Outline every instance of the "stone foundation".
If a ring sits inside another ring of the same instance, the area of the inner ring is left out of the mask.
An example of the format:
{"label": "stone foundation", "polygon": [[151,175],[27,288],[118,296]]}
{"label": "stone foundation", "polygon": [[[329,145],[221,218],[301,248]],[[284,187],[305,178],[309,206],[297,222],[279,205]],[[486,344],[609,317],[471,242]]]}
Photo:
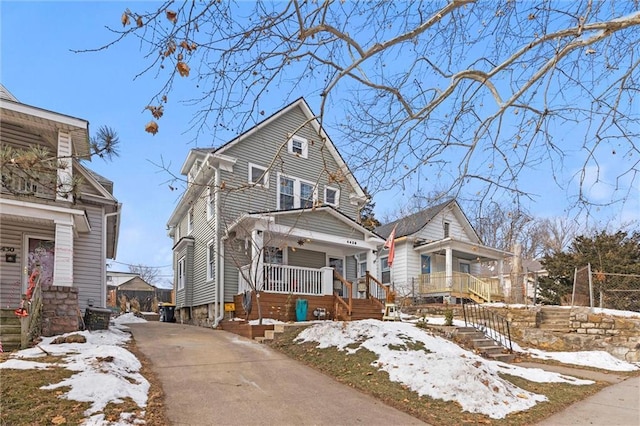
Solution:
{"label": "stone foundation", "polygon": [[42,287],[42,293],[43,307],[41,323],[41,334],[46,337],[77,331],[79,330],[79,325],[78,321],[79,315],[78,291],[75,287],[57,286]]}

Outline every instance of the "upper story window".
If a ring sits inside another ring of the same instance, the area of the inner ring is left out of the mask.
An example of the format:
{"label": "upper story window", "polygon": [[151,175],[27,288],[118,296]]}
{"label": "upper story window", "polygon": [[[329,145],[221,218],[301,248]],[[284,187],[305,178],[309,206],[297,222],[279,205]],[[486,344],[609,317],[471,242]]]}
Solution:
{"label": "upper story window", "polygon": [[177,289],[180,290],[184,289],[186,280],[186,261],[185,257],[181,257],[178,262],[177,275]]}
{"label": "upper story window", "polygon": [[249,170],[249,174],[248,179],[249,183],[254,185],[263,187],[268,188],[268,173],[266,168],[250,163],[249,164],[248,168]]}
{"label": "upper story window", "polygon": [[192,230],[193,232],[194,218],[194,212],[193,208],[194,207],[190,208],[188,212],[187,225],[187,234],[191,234]]}
{"label": "upper story window", "polygon": [[279,175],[278,178],[279,183],[278,188],[278,209],[283,210],[298,208],[309,208],[313,206],[317,199],[317,192],[313,183],[284,175]]}
{"label": "upper story window", "polygon": [[307,139],[294,135],[289,139],[288,144],[288,152],[296,155],[303,158],[307,158],[308,154],[308,143]]}
{"label": "upper story window", "polygon": [[448,238],[450,235],[450,223],[448,222],[444,222],[444,238]]}
{"label": "upper story window", "polygon": [[339,189],[334,188],[330,187],[325,187],[325,191],[324,198],[325,203],[333,206],[338,207],[339,203],[339,196],[340,192]]}

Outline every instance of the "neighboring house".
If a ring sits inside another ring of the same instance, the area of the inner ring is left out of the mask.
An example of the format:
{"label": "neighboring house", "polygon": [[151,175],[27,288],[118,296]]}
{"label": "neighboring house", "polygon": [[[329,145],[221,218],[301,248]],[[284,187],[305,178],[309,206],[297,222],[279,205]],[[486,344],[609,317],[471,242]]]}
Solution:
{"label": "neighboring house", "polygon": [[112,271],[107,271],[107,289],[108,293],[107,300],[107,306],[114,308],[122,308],[121,303],[125,302],[130,304],[133,299],[137,299],[141,311],[145,312],[149,312],[157,310],[157,303],[162,303],[171,302],[171,290],[160,289],[147,282],[136,273],[132,273]]}
{"label": "neighboring house", "polygon": [[[539,261],[530,259],[520,259],[520,269],[516,266],[512,267],[513,259],[506,259],[504,264],[503,273],[503,283],[505,302],[512,303],[537,303],[540,296],[538,292],[537,287],[540,277],[548,276],[548,273]],[[498,275],[495,268],[484,266],[483,268],[482,275],[498,279]]]}
{"label": "neighboring house", "polygon": [[180,171],[188,182],[187,189],[168,220],[169,235],[173,240],[173,250],[177,314],[180,320],[202,325],[216,325],[224,316],[224,304],[238,300],[236,296],[253,287],[271,293],[297,298],[325,297],[326,306],[333,306],[335,293],[343,300],[360,296],[351,282],[368,270],[374,275],[377,247],[385,241],[358,223],[359,211],[367,200],[365,193],[353,176],[332,142],[322,129],[304,99],[299,99],[229,142],[217,148],[191,149]]}
{"label": "neighboring house", "polygon": [[[4,153],[12,149],[29,149],[33,147],[47,150],[53,158],[58,158],[57,168],[34,176],[9,162],[3,163],[0,206],[0,219],[1,223],[0,296],[2,307],[18,308],[22,294],[27,290],[28,278],[36,265],[40,265],[43,292],[57,291],[77,300],[77,305],[66,305],[70,318],[67,322],[71,327],[78,318],[78,308],[84,310],[87,306],[106,307],[106,258],[115,259],[119,227],[120,205],[113,195],[113,183],[81,165],[80,160],[90,161],[89,123],[85,120],[21,103],[0,84],[0,145]],[[43,312],[45,323],[52,326],[60,322],[46,315],[58,315],[61,309],[49,309],[45,305]],[[77,191],[65,191],[72,181],[77,185]]]}
{"label": "neighboring house", "polygon": [[[391,284],[400,297],[410,297],[435,301],[445,301],[456,303],[463,299],[472,299],[478,302],[502,300],[504,284],[503,279],[504,261],[513,254],[483,245],[479,237],[456,201],[451,200],[376,228],[375,233],[387,239],[395,228],[395,256],[390,268],[388,260],[388,251],[381,248],[380,269],[379,273],[383,283]],[[498,279],[481,278],[481,266],[487,263],[494,263]]]}

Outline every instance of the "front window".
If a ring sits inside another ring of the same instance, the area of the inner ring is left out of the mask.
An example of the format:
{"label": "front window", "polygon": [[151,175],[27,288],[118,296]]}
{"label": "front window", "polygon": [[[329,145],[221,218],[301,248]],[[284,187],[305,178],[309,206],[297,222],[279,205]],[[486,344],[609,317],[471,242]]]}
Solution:
{"label": "front window", "polygon": [[312,208],[317,199],[317,192],[314,184],[310,182],[299,180],[301,179],[280,175],[279,176],[279,183],[278,190],[279,194],[278,198],[279,204],[278,209],[285,210],[296,208]]}
{"label": "front window", "polygon": [[213,240],[208,243],[207,250],[207,280],[213,280],[215,275],[215,248]]}
{"label": "front window", "polygon": [[185,257],[182,257],[178,262],[177,286],[177,289],[180,290],[184,289],[185,285],[186,277],[186,272],[185,268],[186,262]]}
{"label": "front window", "polygon": [[382,283],[384,284],[388,284],[391,282],[390,277],[390,268],[388,264],[388,257],[384,257],[382,258],[381,259],[381,273]]}
{"label": "front window", "polygon": [[357,275],[358,278],[367,276],[366,275],[367,268],[367,264],[366,253],[361,253],[357,258],[358,262]]}
{"label": "front window", "polygon": [[264,262],[270,264],[277,264],[281,265],[284,264],[284,255],[283,250],[277,247],[264,247]]}

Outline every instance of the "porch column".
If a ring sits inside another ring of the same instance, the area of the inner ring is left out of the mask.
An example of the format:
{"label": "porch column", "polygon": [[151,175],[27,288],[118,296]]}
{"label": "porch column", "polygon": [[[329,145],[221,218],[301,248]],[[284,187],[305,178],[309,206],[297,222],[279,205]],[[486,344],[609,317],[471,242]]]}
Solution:
{"label": "porch column", "polygon": [[508,289],[504,286],[506,286],[503,270],[504,266],[504,259],[500,258],[497,263],[500,288],[506,299],[506,297],[510,296],[510,288]]}
{"label": "porch column", "polygon": [[55,221],[55,241],[53,285],[73,287],[73,252],[74,234],[73,225],[65,222]]}
{"label": "porch column", "polygon": [[378,269],[375,264],[376,259],[376,255],[375,255],[373,250],[368,250],[366,253],[366,270],[371,274],[377,279],[379,278],[377,272],[378,274]]}
{"label": "porch column", "polygon": [[334,269],[330,267],[325,266],[325,267],[320,268],[322,272],[322,295],[333,295],[333,275]]}
{"label": "porch column", "polygon": [[257,290],[262,290],[264,281],[264,258],[263,254],[264,250],[263,231],[254,229],[251,236],[252,252],[251,275],[250,282],[254,284]]}
{"label": "porch column", "polygon": [[453,283],[453,265],[452,250],[449,246],[445,249],[446,277],[446,284],[448,289],[452,291]]}
{"label": "porch column", "polygon": [[57,152],[58,160],[58,164],[57,177],[58,187],[56,191],[56,199],[59,201],[68,201],[72,200],[72,196],[73,186],[72,181],[73,177],[72,166],[72,159],[71,138],[69,134],[58,130],[58,148]]}

